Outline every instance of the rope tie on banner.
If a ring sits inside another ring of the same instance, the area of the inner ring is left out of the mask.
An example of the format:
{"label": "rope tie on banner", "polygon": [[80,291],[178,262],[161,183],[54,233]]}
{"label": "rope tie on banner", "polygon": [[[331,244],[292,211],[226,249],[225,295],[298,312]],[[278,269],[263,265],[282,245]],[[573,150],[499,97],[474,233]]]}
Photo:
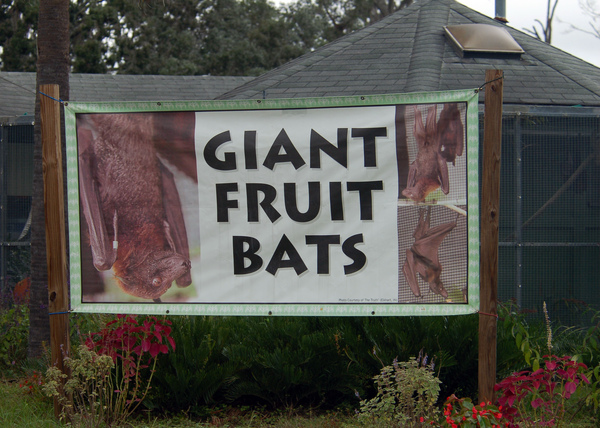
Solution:
{"label": "rope tie on banner", "polygon": [[67,310],[69,311],[56,312],[50,313],[47,315],[52,315],[67,314],[72,312],[72,310]]}
{"label": "rope tie on banner", "polygon": [[504,78],[504,73],[503,71],[502,75],[496,78],[489,81],[484,82],[480,87],[475,90],[476,93],[480,92],[486,85],[495,81],[500,80]]}
{"label": "rope tie on banner", "polygon": [[40,91],[38,91],[39,93],[40,94],[45,96],[53,100],[64,104],[64,102],[61,98],[57,99]]}
{"label": "rope tie on banner", "polygon": [[476,312],[480,314],[480,315],[484,315],[493,317],[497,319],[498,319],[498,314],[492,314],[480,311],[478,311]]}

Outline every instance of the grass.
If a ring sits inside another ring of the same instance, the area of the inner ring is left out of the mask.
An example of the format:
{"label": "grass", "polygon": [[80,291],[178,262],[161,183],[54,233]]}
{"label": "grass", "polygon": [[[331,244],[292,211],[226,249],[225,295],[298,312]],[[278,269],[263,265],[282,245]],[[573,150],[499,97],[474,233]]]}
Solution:
{"label": "grass", "polygon": [[[270,411],[260,408],[244,407],[240,408],[223,406],[207,410],[207,416],[201,421],[183,414],[159,417],[151,413],[142,413],[127,423],[126,428],[153,428],[228,427],[253,428],[265,427],[274,428],[355,428],[368,426],[359,422],[351,412],[338,411],[324,412],[317,412],[305,409],[289,409],[274,411]],[[24,392],[17,381],[0,380],[0,428],[9,427],[56,428],[68,426],[54,419],[53,405],[51,400],[42,396],[38,393],[29,394]],[[588,428],[597,427],[597,421],[591,420],[560,425],[565,428]],[[368,423],[369,428],[381,427],[390,428],[389,423],[376,424]]]}
{"label": "grass", "polygon": [[20,387],[18,382],[8,381],[0,381],[0,427],[25,427],[46,428],[61,427],[65,425],[58,423],[54,417],[53,405],[51,399],[45,399],[39,396],[24,393]]}
{"label": "grass", "polygon": [[[303,409],[271,412],[262,409],[223,407],[210,411],[205,421],[199,421],[184,414],[159,417],[149,413],[142,413],[135,419],[128,422],[127,427],[132,428],[149,428],[226,427],[254,428],[259,427],[286,428],[350,428],[359,426],[352,415],[342,412],[314,413]],[[0,380],[0,428],[19,428],[23,427],[42,428],[55,428],[68,426],[55,419],[52,400],[35,393],[31,394],[24,392],[17,381]]]}

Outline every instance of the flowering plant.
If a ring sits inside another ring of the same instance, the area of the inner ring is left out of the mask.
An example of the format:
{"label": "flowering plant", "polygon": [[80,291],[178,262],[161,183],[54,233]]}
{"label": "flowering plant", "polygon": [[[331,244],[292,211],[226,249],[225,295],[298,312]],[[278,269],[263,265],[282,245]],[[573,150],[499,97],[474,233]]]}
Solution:
{"label": "flowering plant", "polygon": [[[55,367],[51,367],[46,374],[47,382],[44,390],[48,396],[56,397],[64,408],[62,416],[71,421],[86,421],[87,426],[101,426],[102,423],[118,425],[136,410],[149,391],[158,355],[176,347],[171,335],[170,321],[160,321],[153,317],[138,318],[134,316],[118,315],[115,319],[107,323],[103,329],[90,335],[75,357],[65,356],[65,365],[72,374],[68,376]],[[146,369],[150,369],[147,376]]]}
{"label": "flowering plant", "polygon": [[443,419],[440,425],[442,427],[449,427],[453,428],[464,427],[482,427],[497,428],[501,427],[503,415],[501,411],[502,406],[497,407],[488,402],[483,402],[474,406],[470,398],[458,398],[453,394],[447,398],[443,408]]}
{"label": "flowering plant", "polygon": [[409,362],[399,362],[395,359],[392,365],[383,367],[378,375],[373,378],[377,387],[377,395],[371,399],[361,401],[358,415],[361,420],[371,422],[375,421],[386,422],[393,426],[395,425],[406,427],[421,426],[426,415],[434,415],[438,412],[435,406],[439,393],[441,381],[434,374],[434,361],[428,362],[428,356],[420,351],[418,358],[410,357]]}
{"label": "flowering plant", "polygon": [[[175,347],[174,339],[170,336],[171,330],[171,322],[167,320],[158,321],[156,317],[147,317],[140,320],[135,316],[118,315],[116,319],[107,323],[101,331],[91,334],[85,342],[87,348],[95,352],[99,355],[106,355],[111,357],[115,365],[114,382],[115,402],[110,404],[115,409],[114,413],[119,415],[128,416],[135,410],[148,393],[156,364],[157,355],[169,353],[169,344],[174,351]],[[149,378],[145,379],[141,376],[141,371],[151,366]]]}
{"label": "flowering plant", "polygon": [[29,394],[40,393],[43,383],[43,377],[41,373],[37,370],[33,370],[33,372],[26,377],[18,386],[23,390],[24,393]]}
{"label": "flowering plant", "polygon": [[586,365],[572,360],[570,356],[559,357],[554,355],[547,355],[543,357],[545,363],[542,367],[534,371],[523,371],[515,373],[495,385],[494,389],[502,393],[497,402],[505,408],[504,414],[511,424],[517,421],[534,422],[542,426],[553,426],[564,418],[565,410],[565,403],[576,391],[581,382],[590,383],[583,371],[587,369]]}

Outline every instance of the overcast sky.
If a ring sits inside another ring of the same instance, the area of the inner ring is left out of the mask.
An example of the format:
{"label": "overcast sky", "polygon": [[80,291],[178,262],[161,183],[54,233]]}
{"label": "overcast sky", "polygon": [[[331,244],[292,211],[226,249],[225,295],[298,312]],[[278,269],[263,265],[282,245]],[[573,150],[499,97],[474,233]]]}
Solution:
{"label": "overcast sky", "polygon": [[[587,30],[590,26],[591,17],[585,15],[579,4],[579,0],[559,0],[557,8],[554,16],[552,38],[552,45],[584,60],[600,67],[600,40],[589,34],[571,29],[571,24]],[[532,29],[535,23],[537,30],[541,33],[541,26],[534,21],[538,19],[545,23],[548,0],[506,0],[506,17],[510,26],[521,31],[525,29]],[[457,0],[461,3],[489,17],[495,17],[495,0]],[[600,0],[595,0],[596,9],[600,14]]]}

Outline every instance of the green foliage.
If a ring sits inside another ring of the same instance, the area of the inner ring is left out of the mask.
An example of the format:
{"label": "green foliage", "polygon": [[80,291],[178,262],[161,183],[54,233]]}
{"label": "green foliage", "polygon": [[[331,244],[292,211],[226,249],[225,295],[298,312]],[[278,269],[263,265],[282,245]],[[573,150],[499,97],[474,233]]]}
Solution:
{"label": "green foliage", "polygon": [[[69,7],[72,71],[78,73],[166,74],[173,75],[257,75],[281,65],[315,48],[374,22],[412,3],[412,0],[381,1],[351,0],[301,0],[278,9],[267,0],[167,0],[160,2],[115,0],[106,3],[87,0],[72,0]],[[38,11],[38,1],[17,0],[0,5],[0,46],[4,47],[0,60],[0,69],[4,71],[35,71],[36,53],[35,37]]]}
{"label": "green foliage", "polygon": [[[31,252],[30,248],[26,246],[9,246],[6,250],[5,255],[7,263],[6,270],[7,275],[10,279],[10,281],[16,283],[30,276]],[[6,304],[6,300],[2,302]]]}
{"label": "green foliage", "polygon": [[593,407],[596,412],[600,407],[600,311],[593,311],[591,318],[591,326],[585,332],[581,344],[577,349],[576,358],[584,362],[590,369],[586,374],[591,383],[587,389],[587,395],[585,398],[586,405]]}
{"label": "green foliage", "polygon": [[86,0],[71,0],[69,7],[71,34],[71,45],[72,71],[76,73],[104,73],[113,68],[114,62],[111,39],[119,33],[120,27],[118,6],[113,2],[101,2]]}
{"label": "green foliage", "polygon": [[27,340],[29,325],[29,311],[27,305],[23,304],[19,305],[15,305],[9,308],[0,309],[0,371],[5,375],[14,372],[18,365],[26,359],[27,353]]}
{"label": "green foliage", "polygon": [[427,355],[423,356],[420,353],[419,358],[411,357],[408,362],[399,362],[395,359],[392,365],[383,367],[378,375],[373,378],[377,387],[377,394],[374,398],[360,401],[360,407],[359,418],[367,420],[384,421],[404,427],[420,426],[425,417],[432,418],[437,412],[435,405],[437,401],[440,389],[440,381],[434,374],[434,363],[427,363]]}
{"label": "green foliage", "polygon": [[192,413],[199,413],[201,406],[214,403],[216,394],[225,386],[232,382],[239,368],[238,364],[230,361],[224,356],[223,349],[234,340],[234,332],[240,323],[236,319],[228,318],[202,317],[183,317],[173,317],[171,336],[177,344],[177,349],[158,359],[154,376],[153,389],[149,397],[144,404],[153,409],[173,412],[188,411]]}
{"label": "green foliage", "polygon": [[332,41],[342,36],[376,22],[393,13],[413,3],[413,0],[299,0],[291,7],[296,10],[306,9],[312,12],[313,15],[324,20],[327,24],[322,26],[323,32],[323,36],[327,41]]}
{"label": "green foliage", "polygon": [[0,5],[0,46],[2,46],[2,52],[0,56],[0,69],[3,71],[27,71],[32,72],[36,70],[36,56],[35,52],[36,46],[35,33],[37,28],[38,6],[38,1],[22,0],[9,1],[11,2],[3,1]]}
{"label": "green foliage", "polygon": [[477,393],[477,379],[469,373],[477,373],[477,362],[478,350],[477,346],[478,322],[478,315],[442,317],[400,317],[378,318],[360,318],[352,319],[356,329],[353,334],[359,335],[363,340],[348,350],[349,358],[370,373],[377,373],[381,366],[379,360],[390,361],[397,357],[401,361],[407,361],[411,355],[417,355],[421,349],[427,349],[430,355],[435,359],[439,378],[442,382],[441,392],[445,397],[455,392],[467,396]]}
{"label": "green foliage", "polygon": [[344,350],[346,337],[338,326],[345,324],[345,320],[321,318],[305,318],[291,317],[287,318],[246,319],[238,327],[234,341],[224,349],[224,354],[228,359],[241,367],[235,382],[228,388],[226,396],[231,400],[256,400],[277,407],[287,407],[302,404],[336,404],[342,397],[349,398],[360,384],[363,368],[348,361]]}

